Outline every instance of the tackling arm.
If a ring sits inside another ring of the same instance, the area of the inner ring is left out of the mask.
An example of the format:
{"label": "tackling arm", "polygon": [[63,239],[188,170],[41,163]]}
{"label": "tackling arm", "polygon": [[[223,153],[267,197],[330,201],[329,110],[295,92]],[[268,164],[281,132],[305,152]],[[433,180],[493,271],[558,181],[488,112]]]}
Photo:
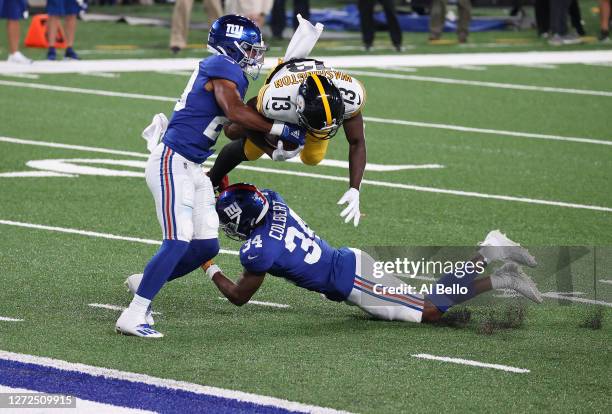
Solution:
{"label": "tackling arm", "polygon": [[226,277],[218,266],[208,262],[201,266],[223,295],[232,303],[237,306],[241,306],[249,302],[249,301],[259,288],[263,282],[266,272],[257,274],[244,270],[242,275],[236,283]]}

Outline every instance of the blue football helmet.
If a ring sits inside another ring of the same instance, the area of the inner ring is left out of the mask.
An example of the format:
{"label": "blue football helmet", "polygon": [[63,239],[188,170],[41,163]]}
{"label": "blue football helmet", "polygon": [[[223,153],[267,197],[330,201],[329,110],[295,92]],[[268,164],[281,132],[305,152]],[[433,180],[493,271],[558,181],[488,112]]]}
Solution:
{"label": "blue football helmet", "polygon": [[243,183],[238,183],[229,186],[220,194],[216,203],[216,209],[220,222],[220,226],[228,237],[234,240],[246,240],[254,228],[262,222],[269,208],[269,203],[265,196],[254,185]]}
{"label": "blue football helmet", "polygon": [[261,31],[253,21],[245,17],[237,15],[225,15],[216,20],[212,25],[209,34],[207,44],[207,48],[211,53],[224,55],[230,57],[240,65],[245,72],[254,79],[257,79],[264,61],[264,55],[267,48],[263,41]]}

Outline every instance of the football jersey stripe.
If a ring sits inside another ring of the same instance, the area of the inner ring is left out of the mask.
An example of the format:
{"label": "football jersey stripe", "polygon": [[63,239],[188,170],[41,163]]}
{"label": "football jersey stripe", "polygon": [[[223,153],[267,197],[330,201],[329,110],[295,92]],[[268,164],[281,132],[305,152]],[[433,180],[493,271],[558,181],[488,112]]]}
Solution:
{"label": "football jersey stripe", "polygon": [[332,123],[332,119],[330,106],[327,97],[327,95],[319,78],[318,75],[314,74],[311,75],[315,82],[322,98],[322,100],[326,116],[327,125],[331,125]]}
{"label": "football jersey stripe", "polygon": [[[424,300],[423,298],[416,296],[408,294],[387,294],[393,296],[406,298],[406,299],[418,304],[418,305],[423,306]],[[355,278],[366,284],[366,285],[372,289],[373,289],[374,283],[366,279],[356,275]]]}
{"label": "football jersey stripe", "polygon": [[164,180],[163,170],[164,158],[166,152],[168,148],[164,144],[164,148],[162,154],[160,158],[160,167],[159,171],[160,175],[161,193],[162,207],[162,220],[164,229],[163,234],[163,239],[167,239],[167,226],[164,208],[165,193]]}

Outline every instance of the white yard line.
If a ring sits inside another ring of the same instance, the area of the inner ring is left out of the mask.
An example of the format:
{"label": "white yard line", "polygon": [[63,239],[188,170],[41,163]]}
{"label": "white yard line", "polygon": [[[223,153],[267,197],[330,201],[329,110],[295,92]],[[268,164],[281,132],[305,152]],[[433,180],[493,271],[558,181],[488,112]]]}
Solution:
{"label": "white yard line", "polygon": [[23,319],[14,318],[8,317],[0,316],[0,321],[11,322],[22,322],[25,320]]}
{"label": "white yard line", "polygon": [[455,69],[473,71],[483,71],[487,70],[487,67],[483,66],[465,65],[457,65],[455,66],[451,66],[451,68]]}
{"label": "white yard line", "polygon": [[599,282],[602,283],[607,284],[611,284],[612,286],[612,280],[610,280],[600,279]]}
{"label": "white yard line", "polygon": [[[278,308],[290,308],[290,305],[271,302],[262,301],[250,300],[247,304],[257,305],[262,306]],[[217,298],[224,301],[228,301],[228,299],[224,297],[219,297]]]}
{"label": "white yard line", "polygon": [[[116,311],[122,311],[126,309],[126,308],[121,306],[109,304],[107,304],[91,303],[87,305],[94,308],[99,308],[111,310]],[[156,314],[161,315],[161,314],[162,313],[153,311],[152,314]]]}
{"label": "white yard line", "polygon": [[612,146],[612,141],[594,139],[590,138],[574,137],[552,135],[514,131],[489,129],[477,128],[446,124],[430,123],[402,120],[373,117],[367,116],[363,118],[368,122],[371,122],[429,128],[448,130],[463,132],[467,132],[524,138],[530,138],[557,141],[575,142],[587,144],[591,144]]}
{"label": "white yard line", "polygon": [[23,73],[2,73],[0,74],[1,76],[17,78],[34,79],[38,79],[41,77],[37,74]]}
{"label": "white yard line", "polygon": [[0,178],[30,178],[51,177],[78,177],[75,175],[62,173],[42,171],[27,171],[23,172],[18,172],[0,173]]}
{"label": "white yard line", "polygon": [[32,140],[27,140],[9,137],[0,136],[0,142],[13,143],[23,145],[29,145],[72,150],[91,152],[120,155],[143,158],[147,159],[149,155],[144,153],[127,151],[115,150],[106,148],[58,143],[56,142],[52,142]]}
{"label": "white yard line", "polygon": [[159,378],[143,374],[128,372],[54,359],[10,352],[0,350],[0,359],[44,366],[62,370],[122,380],[139,383],[143,383],[168,389],[181,390],[193,393],[218,397],[268,406],[276,407],[301,412],[326,414],[345,413],[340,411],[329,408],[305,404],[272,397],[245,392],[202,385],[169,379]]}
{"label": "white yard line", "polygon": [[513,66],[529,68],[544,69],[558,69],[558,66],[549,64],[528,64],[524,63],[522,64],[518,64]]}
{"label": "white yard line", "polygon": [[407,75],[383,72],[378,72],[358,70],[350,70],[351,75],[358,75],[368,77],[372,77],[389,79],[406,80],[426,82],[456,85],[484,87],[504,89],[543,92],[560,93],[581,95],[596,96],[612,97],[612,91],[601,91],[581,89],[563,88],[518,84],[479,81],[449,78],[435,77],[415,75]]}
{"label": "white yard line", "polygon": [[49,90],[59,92],[79,93],[102,96],[127,98],[174,102],[178,99],[168,97],[129,93],[117,92],[91,89],[79,88],[36,83],[19,82],[13,81],[0,80],[0,85],[29,88],[43,90]]}
{"label": "white yard line", "polygon": [[180,76],[184,76],[189,77],[192,75],[193,71],[186,71],[172,70],[168,70],[166,71],[156,71],[157,73],[164,74]]}
{"label": "white yard line", "polygon": [[577,297],[568,296],[561,294],[557,292],[547,292],[542,294],[542,296],[547,298],[554,299],[558,299],[570,301],[574,302],[605,306],[612,307],[612,303],[607,302],[598,300],[594,300]]}
{"label": "white yard line", "polygon": [[412,357],[418,358],[452,363],[471,366],[501,370],[503,371],[517,373],[529,373],[531,370],[509,366],[505,365],[485,363],[477,361],[465,359],[448,357],[438,356],[427,354],[416,354]]}
{"label": "white yard line", "polygon": [[[152,245],[161,245],[161,241],[157,240],[147,239],[110,234],[70,228],[51,226],[7,220],[0,220],[0,224],[26,228],[51,231],[56,232],[81,235],[91,237],[134,242]],[[223,254],[238,255],[239,251],[221,249],[219,253]]]}
{"label": "white yard line", "polygon": [[[331,57],[313,57],[322,60],[330,67],[345,68],[374,68],[384,66],[428,67],[441,66],[473,65],[478,66],[528,64],[571,64],[612,62],[612,50],[594,50],[592,51],[515,52],[481,53],[426,54],[400,55],[396,54],[382,55],[363,55]],[[0,62],[0,73],[70,73],[100,71],[105,72],[137,72],[193,70],[201,59],[195,58],[175,58],[173,59],[112,59],[86,60],[71,62],[57,62],[37,61],[30,65],[22,65]],[[265,59],[264,68],[270,68],[276,65],[278,57],[270,56]],[[141,50],[131,51],[99,51],[105,53],[117,52],[131,54],[145,51]],[[510,45],[500,45],[494,44],[493,47],[506,47]],[[482,45],[472,45],[477,48]]]}
{"label": "white yard line", "polygon": [[96,77],[107,78],[119,78],[121,74],[109,72],[79,72],[79,75]]}
{"label": "white yard line", "polygon": [[[362,183],[374,186],[409,190],[421,192],[434,193],[458,196],[518,202],[531,204],[544,205],[587,210],[608,212],[612,212],[612,208],[608,207],[565,202],[561,201],[546,200],[484,193],[429,187],[408,184],[369,180],[365,179]],[[252,166],[242,164],[237,167],[239,169],[277,174],[320,179],[333,181],[348,182],[348,177],[344,177],[278,169]],[[53,143],[55,147],[61,147],[69,149],[77,149],[87,151],[87,147],[77,146],[70,148],[65,144],[57,144]],[[0,137],[0,141],[17,143],[14,138],[4,139],[7,137]],[[213,164],[211,161],[207,161],[203,164],[209,166]],[[94,147],[97,152],[103,152],[103,149]],[[138,153],[133,153],[141,157],[147,155]]]}

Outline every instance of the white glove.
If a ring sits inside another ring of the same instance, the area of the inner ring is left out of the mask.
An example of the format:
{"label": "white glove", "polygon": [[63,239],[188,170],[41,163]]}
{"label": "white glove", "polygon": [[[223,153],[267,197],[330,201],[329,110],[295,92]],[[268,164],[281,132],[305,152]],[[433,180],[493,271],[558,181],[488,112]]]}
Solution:
{"label": "white glove", "polygon": [[292,151],[287,151],[283,149],[283,141],[279,140],[277,144],[277,148],[273,151],[272,156],[273,161],[285,161],[292,158],[296,156],[301,152],[304,147],[303,145],[298,147]]}
{"label": "white glove", "polygon": [[340,213],[341,217],[345,218],[345,223],[348,223],[352,219],[355,227],[357,227],[359,223],[360,218],[359,201],[359,190],[352,188],[349,188],[338,202],[337,204],[340,205],[348,203],[348,206]]}
{"label": "white glove", "polygon": [[142,132],[142,137],[147,143],[147,148],[151,153],[156,148],[160,140],[163,136],[167,129],[169,123],[167,118],[164,113],[157,113],[153,118],[151,124],[146,127]]}

